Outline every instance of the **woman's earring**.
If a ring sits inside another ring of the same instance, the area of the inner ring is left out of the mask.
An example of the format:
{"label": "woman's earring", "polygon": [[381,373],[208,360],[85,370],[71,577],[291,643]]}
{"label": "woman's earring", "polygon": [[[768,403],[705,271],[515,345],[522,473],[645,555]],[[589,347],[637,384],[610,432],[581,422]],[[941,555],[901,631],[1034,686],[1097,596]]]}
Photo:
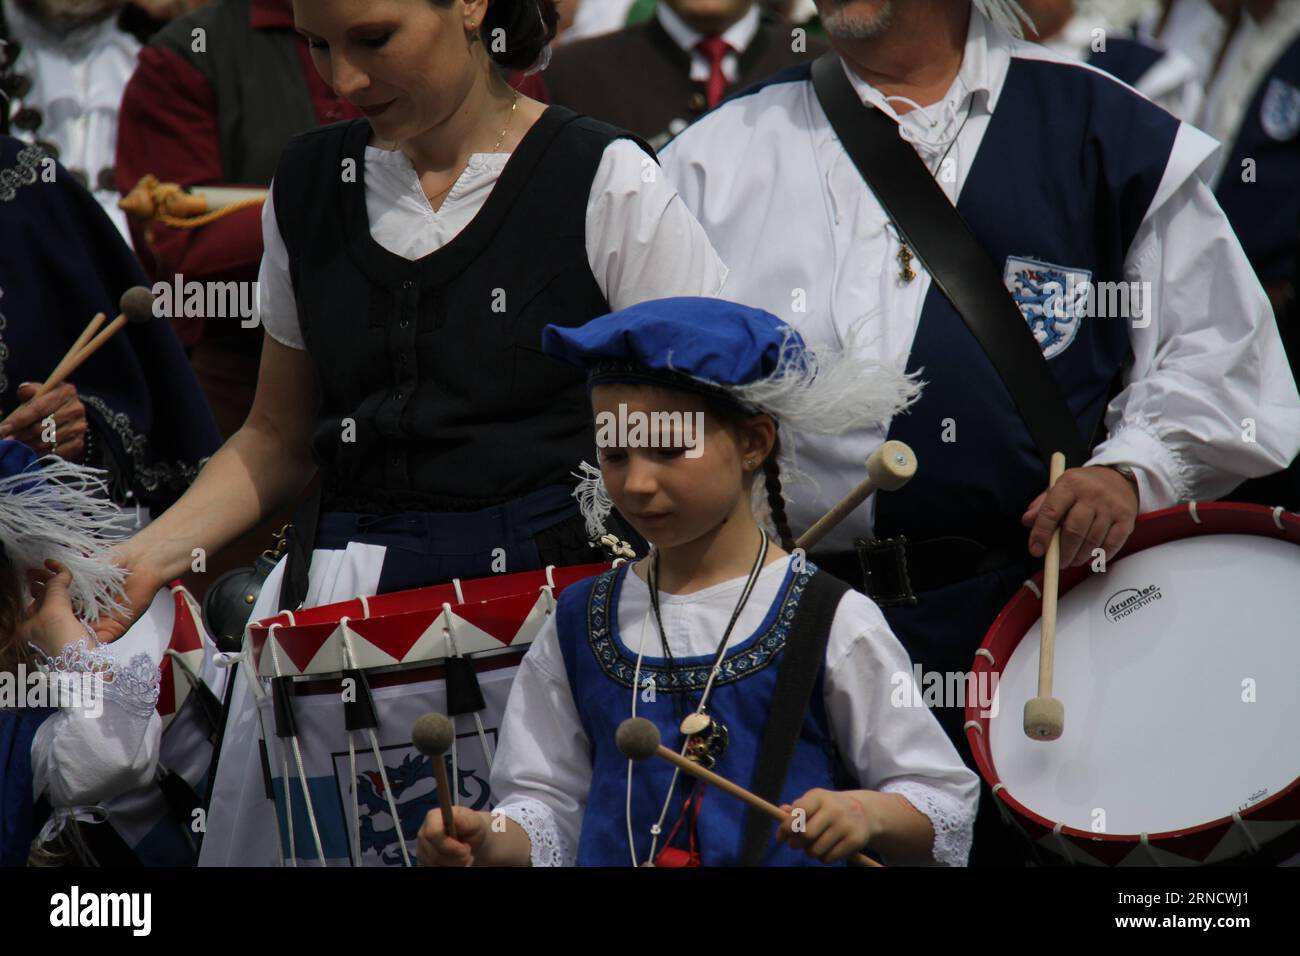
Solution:
{"label": "woman's earring", "polygon": [[746,459],[744,462],[744,468],[747,470],[752,470],[755,465],[753,459]]}

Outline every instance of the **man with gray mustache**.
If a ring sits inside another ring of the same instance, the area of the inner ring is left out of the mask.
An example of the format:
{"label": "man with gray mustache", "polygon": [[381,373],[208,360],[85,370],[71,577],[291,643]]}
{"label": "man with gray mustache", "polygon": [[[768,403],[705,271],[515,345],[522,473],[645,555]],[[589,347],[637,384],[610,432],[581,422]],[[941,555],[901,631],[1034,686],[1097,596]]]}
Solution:
{"label": "man with gray mustache", "polygon": [[[904,489],[869,499],[809,556],[874,598],[914,660],[926,671],[965,673],[992,620],[1023,581],[1040,568],[1052,532],[1060,527],[1062,568],[1115,556],[1140,513],[1225,494],[1246,478],[1276,472],[1300,452],[1300,402],[1264,292],[1204,179],[1220,146],[1106,74],[1025,40],[1033,25],[1013,0],[818,0],[819,13],[850,89],[843,100],[873,135],[896,135],[915,152],[996,268],[982,271],[995,298],[1004,286],[1022,315],[1002,307],[1002,337],[1016,338],[1022,316],[1051,374],[1038,392],[1056,390],[1065,434],[1080,451],[1050,493],[1040,430],[1032,431],[1002,374],[954,306],[854,165],[812,87],[816,67],[795,66],[724,103],[667,145],[663,167],[731,270],[724,295],[785,317],[810,343],[854,346],[927,382],[919,401],[888,425],[832,439],[801,436],[803,480],[787,480],[788,515],[798,535],[861,481],[863,460],[886,439],[904,440],[916,451],[920,470]],[[986,794],[971,859],[975,864],[1023,862]],[[1132,315],[1097,315],[1103,289],[1139,289]],[[969,764],[960,701],[934,710]],[[1003,371],[1039,366],[1034,348]]]}

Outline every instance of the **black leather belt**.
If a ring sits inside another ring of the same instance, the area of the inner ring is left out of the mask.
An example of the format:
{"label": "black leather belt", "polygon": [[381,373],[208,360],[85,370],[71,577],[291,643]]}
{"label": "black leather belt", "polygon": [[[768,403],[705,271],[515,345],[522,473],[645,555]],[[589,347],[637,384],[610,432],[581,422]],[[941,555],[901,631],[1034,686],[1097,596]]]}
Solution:
{"label": "black leather belt", "polygon": [[861,591],[882,607],[916,605],[920,600],[918,595],[1012,565],[1032,561],[1027,549],[1028,529],[992,545],[956,536],[910,541],[904,536],[880,540],[856,540],[854,551],[813,553],[810,558],[815,564]]}

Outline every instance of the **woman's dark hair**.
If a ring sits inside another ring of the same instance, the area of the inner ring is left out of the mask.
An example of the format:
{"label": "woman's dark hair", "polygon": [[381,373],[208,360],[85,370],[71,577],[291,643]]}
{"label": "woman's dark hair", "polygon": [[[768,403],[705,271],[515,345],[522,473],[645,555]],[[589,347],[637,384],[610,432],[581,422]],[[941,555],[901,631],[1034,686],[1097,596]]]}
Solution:
{"label": "woman's dark hair", "polygon": [[[534,64],[547,44],[554,39],[559,19],[555,0],[490,0],[488,9],[480,28],[481,37],[490,58],[501,67],[510,70],[526,70]],[[440,7],[450,6],[451,0],[430,0]],[[503,42],[496,42],[498,29],[502,31]]]}

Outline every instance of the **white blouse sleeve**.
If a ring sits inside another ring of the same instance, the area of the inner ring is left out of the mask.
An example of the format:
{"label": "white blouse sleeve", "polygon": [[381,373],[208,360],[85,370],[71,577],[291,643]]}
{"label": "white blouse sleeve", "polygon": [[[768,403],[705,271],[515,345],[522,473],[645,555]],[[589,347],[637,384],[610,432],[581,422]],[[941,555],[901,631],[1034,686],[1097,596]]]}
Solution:
{"label": "white blouse sleeve", "polygon": [[491,773],[492,793],[501,796],[495,810],[519,824],[530,837],[532,866],[572,866],[576,862],[579,833],[592,774],[590,747],[573,699],[558,642],[554,614],[546,622],[523,659],[512,686],[501,727],[500,742]]}
{"label": "white blouse sleeve", "polygon": [[617,310],[650,299],[677,296],[718,296],[729,272],[661,167],[632,140],[618,139],[606,146],[589,194],[586,221],[586,244],[591,271],[612,309]]}
{"label": "white blouse sleeve", "polygon": [[[941,865],[964,866],[970,850],[979,791],[979,779],[963,763],[944,731],[923,704],[921,692],[912,690],[912,663],[876,605],[862,594],[848,592],[837,609],[828,646],[824,699],[833,734],[843,759],[864,789],[900,794],[930,819],[934,832],[933,857]],[[898,692],[901,684],[908,693]]]}
{"label": "white blouse sleeve", "polygon": [[89,648],[84,638],[47,663],[51,672],[82,685],[81,674],[98,674],[111,679],[95,680],[95,688],[88,700],[60,710],[41,725],[32,743],[33,797],[45,794],[54,808],[93,805],[150,782],[155,774],[161,739],[161,721],[155,709],[159,694],[160,671],[147,654],[139,653],[126,662],[118,661],[110,644]]}
{"label": "white blouse sleeve", "polygon": [[257,294],[258,317],[267,333],[282,345],[299,350],[305,349],[298,317],[296,299],[290,275],[288,252],[278,227],[274,206],[274,191],[270,188],[262,212],[262,226],[264,253],[260,267]]}

